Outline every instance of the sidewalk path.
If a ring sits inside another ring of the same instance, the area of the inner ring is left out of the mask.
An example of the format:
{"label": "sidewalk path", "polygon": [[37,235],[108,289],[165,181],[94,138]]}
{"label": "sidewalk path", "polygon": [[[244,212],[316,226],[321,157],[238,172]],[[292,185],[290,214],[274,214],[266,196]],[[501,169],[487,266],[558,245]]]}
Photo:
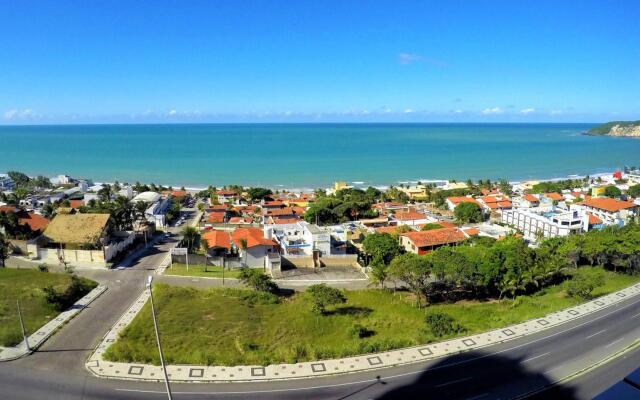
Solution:
{"label": "sidewalk path", "polygon": [[71,319],[84,309],[99,296],[107,290],[107,286],[99,285],[69,308],[61,313],[32,334],[27,338],[30,348],[29,350],[23,340],[19,345],[12,347],[4,347],[0,346],[0,361],[7,361],[14,360],[29,354],[40,347],[48,338]]}
{"label": "sidewalk path", "polygon": [[[579,305],[518,324],[478,334],[442,342],[379,353],[362,355],[355,357],[309,362],[263,366],[236,366],[232,367],[216,366],[172,365],[167,366],[168,375],[172,381],[185,382],[250,382],[288,380],[294,378],[308,378],[365,371],[427,361],[474,350],[534,334],[583,317],[640,295],[640,283],[627,288]],[[106,378],[160,381],[163,375],[161,367],[145,364],[112,362],[103,360],[102,355],[111,344],[117,340],[119,334],[136,316],[148,299],[149,291],[145,290],[107,334],[86,363],[86,368],[96,376]]]}

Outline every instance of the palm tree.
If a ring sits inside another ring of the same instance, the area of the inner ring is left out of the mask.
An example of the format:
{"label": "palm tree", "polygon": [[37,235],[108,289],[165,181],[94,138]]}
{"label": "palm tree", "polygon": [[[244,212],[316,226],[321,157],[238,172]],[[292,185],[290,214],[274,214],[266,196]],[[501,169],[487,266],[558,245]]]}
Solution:
{"label": "palm tree", "polygon": [[188,249],[191,249],[197,236],[198,236],[198,232],[196,228],[191,226],[187,226],[182,230],[183,240],[187,242],[188,246],[187,245]]}
{"label": "palm tree", "polygon": [[243,258],[244,260],[242,265],[246,267],[247,251],[247,242],[246,238],[241,238],[239,241],[240,247],[243,253]]}
{"label": "palm tree", "polygon": [[210,247],[207,239],[201,237],[200,240],[200,246],[204,252],[205,258],[205,264],[204,271],[207,272],[208,270],[208,260],[209,254],[208,252]]}

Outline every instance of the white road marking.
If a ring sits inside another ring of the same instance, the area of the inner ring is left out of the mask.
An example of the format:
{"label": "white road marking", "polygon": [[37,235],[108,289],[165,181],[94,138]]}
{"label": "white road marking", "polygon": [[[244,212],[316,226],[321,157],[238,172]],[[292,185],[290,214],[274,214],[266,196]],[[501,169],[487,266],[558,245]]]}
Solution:
{"label": "white road marking", "polygon": [[547,352],[533,357],[531,357],[522,361],[521,363],[525,363],[536,359],[544,356],[550,354],[550,352]]}
{"label": "white road marking", "polygon": [[464,378],[463,378],[447,382],[442,384],[436,385],[434,386],[437,387],[442,387],[447,386],[458,383],[466,381],[473,379],[472,377],[466,377]]}
{"label": "white road marking", "polygon": [[612,342],[605,346],[605,348],[607,348],[623,340],[625,338],[623,337],[621,338],[620,338]]}
{"label": "white road marking", "polygon": [[606,329],[604,329],[602,330],[597,332],[593,334],[586,337],[586,339],[589,339],[597,335],[606,331]]}
{"label": "white road marking", "polygon": [[[480,356],[432,368],[394,375],[377,379],[368,379],[359,381],[336,384],[284,389],[277,389],[257,391],[218,392],[173,392],[177,394],[204,395],[227,394],[275,393],[273,392],[284,392],[323,389],[333,387],[347,386],[368,383],[376,382],[382,379],[386,380],[390,380],[413,375],[421,374],[425,372],[449,367],[470,362],[500,354],[526,346],[570,331],[580,327],[594,322],[634,305],[640,301],[640,298],[631,303],[593,319],[588,320],[580,324],[552,334],[516,346]],[[166,394],[166,391],[143,390],[122,388],[113,390],[127,392],[150,393],[155,393]],[[437,357],[442,358],[447,356]]]}
{"label": "white road marking", "polygon": [[473,397],[468,398],[465,400],[476,400],[487,396],[491,393],[486,392]]}

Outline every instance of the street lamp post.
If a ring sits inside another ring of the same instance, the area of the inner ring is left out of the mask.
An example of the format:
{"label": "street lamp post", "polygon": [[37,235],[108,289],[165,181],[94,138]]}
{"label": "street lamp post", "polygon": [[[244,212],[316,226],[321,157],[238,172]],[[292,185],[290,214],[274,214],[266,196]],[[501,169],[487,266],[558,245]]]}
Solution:
{"label": "street lamp post", "polygon": [[30,346],[28,340],[27,334],[23,319],[20,303],[19,299],[16,299],[17,306],[19,319],[23,336],[24,341],[27,349],[29,351],[31,351]]}
{"label": "street lamp post", "polygon": [[149,275],[148,279],[147,288],[149,289],[150,295],[152,315],[157,344],[158,346],[159,354],[161,365],[163,371],[165,383],[168,399],[172,400],[172,396],[166,368],[164,360],[158,328],[153,298],[152,287],[152,283],[153,277]]}

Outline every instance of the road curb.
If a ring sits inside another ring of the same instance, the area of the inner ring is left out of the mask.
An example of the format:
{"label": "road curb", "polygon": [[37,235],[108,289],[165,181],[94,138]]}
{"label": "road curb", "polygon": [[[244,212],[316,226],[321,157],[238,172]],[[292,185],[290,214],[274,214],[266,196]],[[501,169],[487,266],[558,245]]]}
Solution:
{"label": "road curb", "polygon": [[[167,371],[172,381],[198,383],[227,382],[258,382],[310,378],[368,371],[428,361],[490,346],[544,331],[581,318],[640,295],[640,282],[619,291],[606,295],[585,303],[517,324],[477,334],[445,341],[378,353],[364,354],[347,358],[323,360],[290,364],[235,366],[169,365]],[[149,381],[161,381],[163,375],[161,367],[148,364],[112,362],[104,360],[102,356],[108,347],[117,340],[119,334],[135,317],[146,302],[149,293],[145,291],[128,309],[108,333],[84,365],[93,375],[104,378]]]}
{"label": "road curb", "polygon": [[[0,362],[11,361],[21,358],[32,353],[48,340],[54,334],[63,326],[76,316],[102,294],[107,290],[107,286],[103,285],[100,284],[66,310],[62,312],[33,333],[27,338],[31,349],[27,349],[23,340],[17,347],[4,348],[0,354]],[[4,357],[1,355],[8,350],[16,353],[12,356]]]}

